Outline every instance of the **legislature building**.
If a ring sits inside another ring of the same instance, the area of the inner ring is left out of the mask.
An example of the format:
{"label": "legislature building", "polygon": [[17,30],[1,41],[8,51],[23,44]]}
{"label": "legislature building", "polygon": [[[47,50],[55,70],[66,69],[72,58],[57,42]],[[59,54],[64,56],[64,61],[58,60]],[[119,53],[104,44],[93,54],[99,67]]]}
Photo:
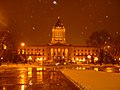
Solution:
{"label": "legislature building", "polygon": [[93,47],[83,46],[72,46],[72,45],[67,43],[66,41],[65,34],[65,28],[63,24],[64,23],[61,23],[59,16],[58,19],[55,25],[52,29],[52,33],[51,42],[46,45],[26,45],[22,44],[22,45],[18,50],[18,54],[23,58],[28,61],[32,61],[45,63],[46,62],[64,62],[81,63],[89,63],[93,61],[98,60],[98,52],[97,48]]}

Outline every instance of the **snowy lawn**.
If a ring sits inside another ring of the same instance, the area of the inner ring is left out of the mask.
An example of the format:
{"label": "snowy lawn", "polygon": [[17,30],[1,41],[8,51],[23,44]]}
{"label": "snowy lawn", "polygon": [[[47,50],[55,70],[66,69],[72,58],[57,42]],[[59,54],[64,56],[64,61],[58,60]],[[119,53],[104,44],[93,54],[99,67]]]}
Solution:
{"label": "snowy lawn", "polygon": [[110,73],[98,71],[100,72],[97,71],[91,70],[82,70],[68,69],[65,69],[61,70],[63,74],[67,76],[68,78],[77,83],[81,86],[85,88],[85,90],[120,90],[120,73]]}

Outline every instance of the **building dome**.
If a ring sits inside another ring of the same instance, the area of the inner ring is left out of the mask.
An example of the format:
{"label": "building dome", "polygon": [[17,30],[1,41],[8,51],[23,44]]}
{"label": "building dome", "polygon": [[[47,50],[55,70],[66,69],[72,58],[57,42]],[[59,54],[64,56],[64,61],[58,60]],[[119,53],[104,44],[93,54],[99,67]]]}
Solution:
{"label": "building dome", "polygon": [[58,20],[56,24],[55,23],[55,27],[63,27],[63,23],[60,22],[60,17],[58,15]]}
{"label": "building dome", "polygon": [[65,29],[63,25],[60,21],[60,17],[58,17],[58,20],[56,24],[55,25],[54,27],[53,25],[52,34],[52,38],[51,43],[54,44],[58,43],[65,44],[66,44],[65,33]]}

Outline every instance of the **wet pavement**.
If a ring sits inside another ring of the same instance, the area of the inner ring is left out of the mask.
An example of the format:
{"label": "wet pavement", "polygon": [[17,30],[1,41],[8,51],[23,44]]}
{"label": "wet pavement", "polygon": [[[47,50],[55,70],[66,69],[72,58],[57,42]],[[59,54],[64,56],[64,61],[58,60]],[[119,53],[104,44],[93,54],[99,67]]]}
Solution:
{"label": "wet pavement", "polygon": [[79,88],[77,87],[70,81],[60,72],[58,68],[47,68],[41,67],[37,68],[33,68],[29,67],[31,68],[26,67],[22,68],[14,67],[10,67],[8,68],[4,68],[0,70],[0,90],[79,90]]}
{"label": "wet pavement", "polygon": [[81,89],[80,89],[76,86],[69,80],[60,72],[61,69],[66,68],[80,70],[89,70],[102,71],[112,73],[120,73],[120,68],[113,66],[98,66],[100,67],[94,66],[95,67],[91,66],[61,66],[57,67],[55,66],[51,67],[47,66],[43,66],[41,67],[8,67],[0,68],[0,90],[83,90]]}

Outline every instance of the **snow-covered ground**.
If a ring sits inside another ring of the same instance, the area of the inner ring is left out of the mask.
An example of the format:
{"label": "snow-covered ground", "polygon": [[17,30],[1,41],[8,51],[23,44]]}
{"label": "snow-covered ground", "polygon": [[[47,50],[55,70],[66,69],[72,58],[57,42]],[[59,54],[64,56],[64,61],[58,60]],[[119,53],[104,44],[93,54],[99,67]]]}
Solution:
{"label": "snow-covered ground", "polygon": [[65,75],[73,82],[77,85],[81,87],[81,86],[86,90],[120,90],[120,73],[111,73],[98,71],[90,70],[82,70],[68,69],[65,69],[61,70],[64,75]]}

